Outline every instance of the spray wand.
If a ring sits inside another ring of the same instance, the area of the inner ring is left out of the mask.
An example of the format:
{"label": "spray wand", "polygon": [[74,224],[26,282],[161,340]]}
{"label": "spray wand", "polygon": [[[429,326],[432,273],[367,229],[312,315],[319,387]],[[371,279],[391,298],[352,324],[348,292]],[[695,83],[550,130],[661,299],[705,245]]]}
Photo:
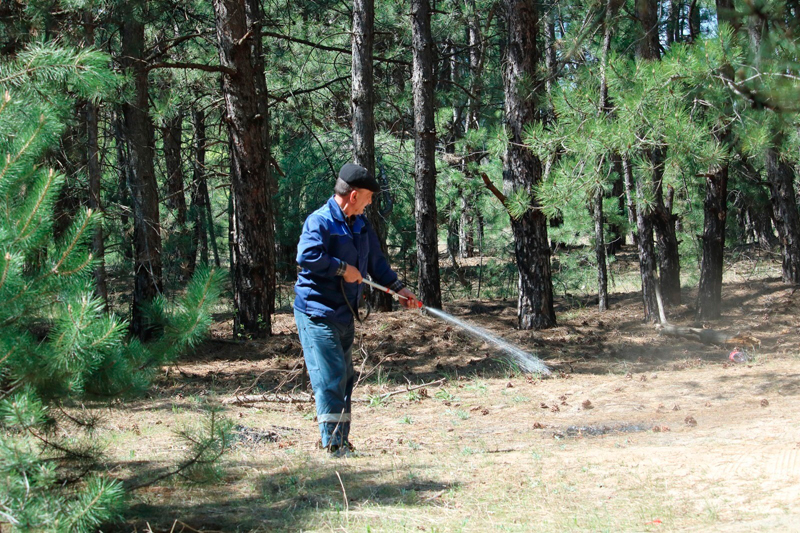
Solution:
{"label": "spray wand", "polygon": [[[370,286],[375,289],[403,299],[408,299],[408,297],[402,295],[386,287],[366,279],[367,278],[363,278],[362,282]],[[418,307],[421,308],[423,307],[423,303],[418,300]]]}

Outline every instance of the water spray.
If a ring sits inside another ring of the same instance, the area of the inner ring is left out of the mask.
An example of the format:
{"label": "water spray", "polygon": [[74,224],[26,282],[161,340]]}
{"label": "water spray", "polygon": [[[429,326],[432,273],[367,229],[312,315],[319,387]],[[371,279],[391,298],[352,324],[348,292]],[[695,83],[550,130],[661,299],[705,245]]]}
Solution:
{"label": "water spray", "polygon": [[[551,371],[539,358],[502,339],[498,338],[486,330],[463,321],[441,310],[428,307],[418,300],[418,307],[423,308],[430,314],[455,325],[474,336],[493,344],[510,356],[522,371],[544,375],[550,375]],[[364,283],[377,290],[387,293],[396,297],[408,300],[409,298],[398,293],[388,288],[366,279],[361,279]]]}

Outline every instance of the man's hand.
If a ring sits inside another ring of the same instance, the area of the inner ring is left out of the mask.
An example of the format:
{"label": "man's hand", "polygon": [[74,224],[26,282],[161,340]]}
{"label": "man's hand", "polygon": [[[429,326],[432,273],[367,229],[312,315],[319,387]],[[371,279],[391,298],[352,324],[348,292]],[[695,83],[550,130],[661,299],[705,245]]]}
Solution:
{"label": "man's hand", "polygon": [[360,272],[357,268],[353,266],[348,264],[346,268],[344,275],[343,273],[343,278],[346,282],[351,283],[361,283],[363,279]]}
{"label": "man's hand", "polygon": [[413,293],[406,288],[404,288],[397,293],[406,298],[400,298],[399,301],[402,306],[408,309],[416,309],[420,307],[420,302]]}

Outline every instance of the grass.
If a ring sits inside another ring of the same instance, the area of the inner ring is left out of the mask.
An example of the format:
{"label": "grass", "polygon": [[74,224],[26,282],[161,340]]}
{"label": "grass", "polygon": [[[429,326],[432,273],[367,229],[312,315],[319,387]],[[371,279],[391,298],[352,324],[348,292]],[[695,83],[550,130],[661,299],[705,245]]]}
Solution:
{"label": "grass", "polygon": [[[797,425],[790,416],[800,408],[796,344],[779,353],[766,344],[754,352],[755,364],[721,366],[730,350],[699,346],[688,341],[660,338],[641,324],[633,297],[630,309],[607,320],[589,306],[559,316],[560,328],[534,334],[513,330],[514,316],[507,309],[470,319],[494,329],[506,328],[509,340],[535,350],[572,375],[538,380],[488,362],[485,349],[443,332],[444,326],[402,314],[396,322],[376,323],[373,331],[394,331],[399,321],[411,340],[422,331],[437,347],[437,363],[413,356],[376,370],[354,393],[352,440],[362,457],[337,460],[314,448],[318,435],[312,403],[269,403],[224,407],[225,415],[247,428],[289,428],[276,443],[236,443],[221,460],[221,481],[198,488],[176,477],[132,493],[125,521],[114,531],[170,531],[177,519],[197,531],[265,532],[270,531],[427,532],[712,531],[738,526],[742,532],[780,514],[787,521],[765,526],[764,530],[789,530],[797,516],[793,471],[769,469],[796,448]],[[112,475],[125,479],[158,475],[185,452],[173,430],[201,419],[206,400],[177,376],[151,399],[134,401],[103,410],[107,417],[96,437],[107,442]],[[221,398],[232,395],[239,376],[264,370],[255,359],[230,372],[238,354],[223,359],[215,351],[217,380],[200,384]],[[644,431],[572,437],[568,427],[640,424]],[[449,381],[385,398],[380,395],[402,389],[409,383],[430,383],[443,374]],[[207,360],[182,362],[197,376]],[[787,302],[783,287],[774,290],[776,303]],[[698,421],[694,428],[683,423],[688,414]],[[585,334],[604,335],[601,345]],[[593,409],[583,409],[580,402],[590,399]],[[761,397],[769,399],[769,407],[760,407]],[[655,424],[671,430],[653,432]]]}

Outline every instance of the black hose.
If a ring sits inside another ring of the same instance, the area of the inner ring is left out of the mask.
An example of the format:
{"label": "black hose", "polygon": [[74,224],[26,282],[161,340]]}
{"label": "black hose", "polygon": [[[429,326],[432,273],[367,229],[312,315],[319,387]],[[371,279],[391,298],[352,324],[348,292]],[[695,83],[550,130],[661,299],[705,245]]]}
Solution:
{"label": "black hose", "polygon": [[[340,283],[340,287],[342,294],[349,309],[353,315],[359,323],[363,323],[363,321],[367,319],[370,314],[371,310],[371,305],[367,301],[367,312],[363,319],[360,316],[357,309],[354,309],[346,295],[344,287],[344,280],[345,279],[341,278]],[[358,302],[356,306],[358,308]]]}

